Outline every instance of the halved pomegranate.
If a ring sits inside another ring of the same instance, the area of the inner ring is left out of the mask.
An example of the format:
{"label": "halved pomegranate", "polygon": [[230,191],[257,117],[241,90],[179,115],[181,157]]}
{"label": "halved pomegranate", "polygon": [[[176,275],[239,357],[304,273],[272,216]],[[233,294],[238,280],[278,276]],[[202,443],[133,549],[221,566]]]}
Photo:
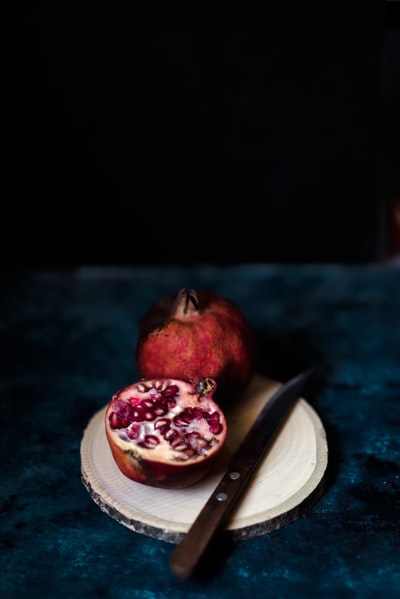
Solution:
{"label": "halved pomegranate", "polygon": [[196,384],[177,379],[161,379],[142,380],[126,387],[114,394],[106,409],[105,420],[105,429],[107,438],[114,460],[123,474],[134,481],[152,486],[175,489],[188,487],[203,478],[209,471],[225,442],[227,433],[227,423],[223,412],[212,398],[217,386],[215,380],[208,378],[200,379]]}

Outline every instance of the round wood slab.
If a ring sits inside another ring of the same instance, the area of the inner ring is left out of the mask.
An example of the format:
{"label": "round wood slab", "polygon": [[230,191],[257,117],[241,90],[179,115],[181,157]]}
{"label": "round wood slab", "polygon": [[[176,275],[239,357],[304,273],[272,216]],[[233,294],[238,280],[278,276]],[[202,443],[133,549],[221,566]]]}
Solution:
{"label": "round wood slab", "polygon": [[[220,458],[213,471],[202,481],[189,488],[181,490],[165,490],[134,482],[124,476],[114,462],[105,436],[104,421],[106,406],[93,416],[84,432],[80,448],[82,481],[95,503],[107,514],[130,529],[148,536],[177,544],[188,530],[223,474],[231,457],[265,403],[282,384],[263,376],[255,375],[242,401],[226,412],[228,424],[228,437]],[[315,503],[323,492],[328,460],[328,450],[325,430],[316,412],[303,398],[299,398],[282,429],[262,461],[226,527],[226,531],[236,540],[246,539],[271,532],[289,524],[306,513]]]}

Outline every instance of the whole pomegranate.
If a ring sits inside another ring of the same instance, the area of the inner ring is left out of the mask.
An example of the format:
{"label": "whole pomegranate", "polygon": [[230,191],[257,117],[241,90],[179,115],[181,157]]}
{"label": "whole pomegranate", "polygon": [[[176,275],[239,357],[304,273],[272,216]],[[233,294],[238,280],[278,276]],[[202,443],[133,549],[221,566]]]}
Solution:
{"label": "whole pomegranate", "polygon": [[248,385],[253,374],[255,353],[255,344],[252,332],[241,310],[233,301],[211,292],[182,289],[177,295],[161,299],[152,306],[144,316],[140,324],[136,355],[139,374],[142,378],[175,377],[189,381],[207,377],[213,378],[219,386],[214,399],[220,404],[238,397]]}
{"label": "whole pomegranate", "polygon": [[105,432],[115,462],[122,473],[134,481],[152,486],[173,489],[185,488],[197,482],[207,474],[225,443],[227,432],[227,422],[221,409],[212,399],[217,384],[211,379],[201,379],[195,384],[175,379],[158,378],[150,380],[142,380],[126,387],[114,394],[106,409],[105,418]]}

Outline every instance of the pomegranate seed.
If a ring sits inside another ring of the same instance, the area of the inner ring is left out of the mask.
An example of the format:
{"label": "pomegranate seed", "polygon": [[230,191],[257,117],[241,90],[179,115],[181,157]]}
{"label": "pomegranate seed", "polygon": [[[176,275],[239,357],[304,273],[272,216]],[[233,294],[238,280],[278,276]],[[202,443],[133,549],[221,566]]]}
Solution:
{"label": "pomegranate seed", "polygon": [[161,434],[165,435],[165,434],[170,428],[171,424],[171,420],[168,418],[161,418],[157,420],[156,420],[154,424],[154,429],[160,431]]}
{"label": "pomegranate seed", "polygon": [[179,391],[179,390],[178,386],[175,385],[171,385],[167,387],[163,392],[164,397],[168,399],[169,400],[174,400],[177,395]]}
{"label": "pomegranate seed", "polygon": [[165,439],[171,443],[172,442],[179,437],[180,437],[179,433],[175,430],[171,428],[169,429],[168,429],[164,435],[163,434],[164,438]]}
{"label": "pomegranate seed", "polygon": [[152,449],[156,447],[160,442],[160,440],[154,435],[146,435],[143,441],[142,441],[137,444],[141,447],[147,448],[148,449]]}
{"label": "pomegranate seed", "polygon": [[129,397],[127,401],[128,401],[130,405],[135,406],[136,406],[141,403],[141,399],[138,398],[134,396],[130,397]]}
{"label": "pomegranate seed", "polygon": [[165,403],[166,402],[158,401],[154,404],[154,412],[156,416],[160,416],[166,414],[168,411],[168,409]]}
{"label": "pomegranate seed", "polygon": [[187,448],[188,446],[184,439],[184,438],[179,435],[171,441],[170,439],[170,446],[179,451],[183,449],[183,448]]}
{"label": "pomegranate seed", "polygon": [[144,420],[143,408],[140,406],[136,406],[138,407],[135,407],[132,413],[132,420],[138,422],[136,421],[140,421]]}
{"label": "pomegranate seed", "polygon": [[115,429],[120,428],[121,428],[121,420],[117,413],[113,412],[110,415],[109,420],[111,428]]}
{"label": "pomegranate seed", "polygon": [[112,428],[123,428],[129,425],[133,418],[134,410],[131,405],[123,401],[115,401],[114,411],[110,414],[110,424]]}
{"label": "pomegranate seed", "polygon": [[[194,419],[199,420],[201,419],[208,416],[208,412],[206,412],[197,407],[196,406],[193,410],[193,415]],[[206,413],[206,416],[205,415]]]}
{"label": "pomegranate seed", "polygon": [[219,415],[217,412],[212,412],[214,413],[209,414],[208,413],[206,418],[209,424],[214,424],[219,423],[220,420]]}
{"label": "pomegranate seed", "polygon": [[215,435],[218,435],[222,430],[223,429],[222,425],[218,422],[219,423],[214,423],[210,424],[209,429],[210,427],[210,432]]}
{"label": "pomegranate seed", "polygon": [[179,415],[176,415],[173,420],[174,424],[179,427],[184,427],[189,425],[190,420],[188,420],[185,416],[183,412]]}
{"label": "pomegranate seed", "polygon": [[203,453],[204,448],[208,446],[209,444],[207,440],[202,437],[197,433],[192,433],[194,434],[187,435],[186,438],[189,442],[191,448],[199,455]]}
{"label": "pomegranate seed", "polygon": [[182,452],[188,449],[189,449],[187,444],[183,442],[182,443],[175,446],[174,445],[174,450],[176,451],[180,451]]}
{"label": "pomegranate seed", "polygon": [[128,437],[132,440],[134,440],[138,438],[140,434],[140,426],[136,424],[132,424],[127,428],[126,432]]}
{"label": "pomegranate seed", "polygon": [[192,431],[186,435],[186,438],[190,440],[194,439],[198,439],[202,437],[198,431]]}
{"label": "pomegranate seed", "polygon": [[199,438],[196,444],[197,446],[198,447],[202,449],[209,445],[209,443],[206,439],[202,438]]}

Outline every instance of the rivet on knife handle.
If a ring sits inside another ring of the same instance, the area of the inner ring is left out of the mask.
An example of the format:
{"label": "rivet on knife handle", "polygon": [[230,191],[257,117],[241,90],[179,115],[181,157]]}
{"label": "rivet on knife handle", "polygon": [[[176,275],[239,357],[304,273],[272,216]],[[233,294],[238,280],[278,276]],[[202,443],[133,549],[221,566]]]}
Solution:
{"label": "rivet on knife handle", "polygon": [[170,560],[170,567],[173,574],[182,579],[190,578],[209,544],[216,533],[226,522],[260,461],[298,396],[313,371],[309,370],[298,375],[280,387],[264,406],[231,460],[227,470],[212,493],[189,530],[172,553]]}

